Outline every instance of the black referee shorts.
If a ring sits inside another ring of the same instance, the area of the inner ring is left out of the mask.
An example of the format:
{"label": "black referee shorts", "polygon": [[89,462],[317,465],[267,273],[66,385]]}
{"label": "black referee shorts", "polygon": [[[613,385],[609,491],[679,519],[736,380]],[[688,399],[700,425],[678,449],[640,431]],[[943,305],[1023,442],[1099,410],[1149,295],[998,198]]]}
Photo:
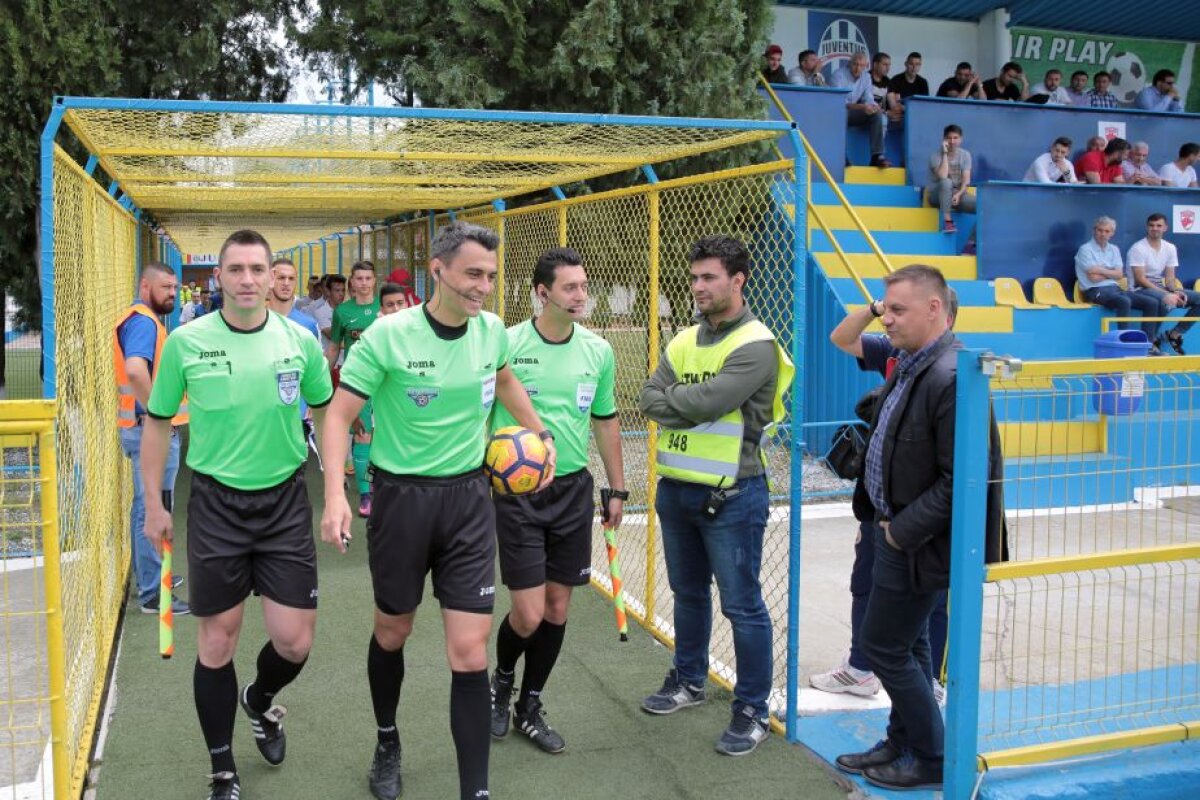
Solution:
{"label": "black referee shorts", "polygon": [[287,607],[315,610],[318,600],[316,552],[312,529],[312,513],[301,469],[280,484],[262,490],[244,491],[229,487],[204,474],[194,472],[188,506],[187,539],[190,605],[195,616],[213,616],[237,606],[253,591]]}
{"label": "black referee shorts", "polygon": [[586,585],[591,573],[591,540],[595,508],[593,494],[593,478],[586,468],[573,473],[557,476],[547,488],[537,493],[518,496],[495,495],[496,521],[502,581],[511,591],[542,586],[548,580],[568,586]]}
{"label": "black referee shorts", "polygon": [[373,466],[372,511],[367,523],[368,554],[376,606],[386,614],[397,615],[413,612],[422,600],[426,575],[432,571],[434,594],[444,609],[491,614],[494,603],[495,518],[488,482],[480,468],[457,476],[440,478],[392,474]]}

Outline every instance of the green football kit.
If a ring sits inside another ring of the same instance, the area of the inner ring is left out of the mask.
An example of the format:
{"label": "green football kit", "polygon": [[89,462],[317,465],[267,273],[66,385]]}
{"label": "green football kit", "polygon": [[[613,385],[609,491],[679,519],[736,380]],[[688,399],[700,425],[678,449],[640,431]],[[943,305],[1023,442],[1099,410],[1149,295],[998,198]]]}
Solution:
{"label": "green football kit", "polygon": [[[335,310],[332,319],[330,334],[331,341],[343,348],[345,356],[348,357],[352,347],[366,329],[381,316],[379,302],[377,298],[366,304],[359,304],[356,299],[352,298],[340,304]],[[360,495],[369,492],[369,480],[368,476],[370,444],[354,441],[351,447],[352,460],[354,465],[356,482]],[[372,434],[374,426],[372,401],[368,399],[359,415],[359,420],[368,434]]]}

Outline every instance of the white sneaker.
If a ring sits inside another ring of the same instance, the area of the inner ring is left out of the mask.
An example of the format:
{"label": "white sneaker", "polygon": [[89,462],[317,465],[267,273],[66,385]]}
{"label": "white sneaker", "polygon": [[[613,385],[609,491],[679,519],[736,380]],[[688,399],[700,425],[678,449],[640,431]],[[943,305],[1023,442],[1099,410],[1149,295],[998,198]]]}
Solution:
{"label": "white sneaker", "polygon": [[846,693],[863,697],[870,697],[875,695],[881,690],[881,683],[872,671],[863,671],[852,667],[847,663],[843,663],[836,668],[827,672],[810,676],[810,685],[817,690],[832,693]]}
{"label": "white sneaker", "polygon": [[934,698],[939,708],[944,710],[946,705],[946,688],[935,678],[932,683],[932,686]]}

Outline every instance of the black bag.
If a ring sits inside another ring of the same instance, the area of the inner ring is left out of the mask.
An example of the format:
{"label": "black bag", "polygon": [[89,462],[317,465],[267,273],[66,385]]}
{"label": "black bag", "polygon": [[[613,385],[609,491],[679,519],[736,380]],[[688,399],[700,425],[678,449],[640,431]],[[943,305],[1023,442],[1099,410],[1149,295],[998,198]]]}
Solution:
{"label": "black bag", "polygon": [[835,431],[831,447],[826,456],[826,461],[837,476],[845,480],[855,480],[860,476],[867,449],[867,426],[859,424],[847,424],[838,427]]}

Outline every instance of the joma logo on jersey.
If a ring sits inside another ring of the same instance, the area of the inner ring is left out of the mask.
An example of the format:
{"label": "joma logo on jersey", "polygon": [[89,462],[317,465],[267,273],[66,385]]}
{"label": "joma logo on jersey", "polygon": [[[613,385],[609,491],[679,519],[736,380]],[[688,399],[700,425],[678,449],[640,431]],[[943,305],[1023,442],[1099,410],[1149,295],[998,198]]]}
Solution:
{"label": "joma logo on jersey", "polygon": [[516,365],[539,365],[540,363],[538,358],[534,357],[518,357],[513,359],[513,363]]}
{"label": "joma logo on jersey", "polygon": [[201,351],[198,357],[202,360],[220,357],[226,357],[226,352],[223,350],[215,350],[211,351]]}
{"label": "joma logo on jersey", "polygon": [[407,369],[424,369],[435,368],[436,366],[435,362],[431,360],[409,360],[407,363]]}
{"label": "joma logo on jersey", "polygon": [[703,372],[699,373],[684,373],[682,376],[682,382],[686,384],[693,384],[707,381],[715,377],[716,373],[710,372]]}

